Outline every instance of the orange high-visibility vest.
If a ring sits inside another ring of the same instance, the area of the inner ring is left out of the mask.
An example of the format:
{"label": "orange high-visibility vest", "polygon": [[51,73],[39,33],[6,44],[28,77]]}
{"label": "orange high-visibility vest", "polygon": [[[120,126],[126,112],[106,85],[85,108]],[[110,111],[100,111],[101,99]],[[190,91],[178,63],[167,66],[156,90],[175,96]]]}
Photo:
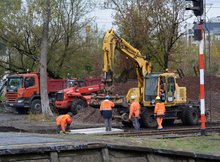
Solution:
{"label": "orange high-visibility vest", "polygon": [[137,101],[133,101],[130,106],[129,119],[131,119],[131,117],[139,117],[140,113],[140,105]]}
{"label": "orange high-visibility vest", "polygon": [[112,106],[113,107],[116,105],[111,101],[106,99],[106,100],[103,101],[100,106],[100,111],[103,110],[112,110]]}
{"label": "orange high-visibility vest", "polygon": [[61,126],[61,130],[64,131],[65,131],[65,127],[67,123],[67,121],[66,123],[67,118],[71,118],[69,114],[64,114],[66,115],[61,115],[56,118],[56,123],[57,127],[59,124]]}
{"label": "orange high-visibility vest", "polygon": [[154,114],[160,115],[164,115],[166,111],[164,103],[156,103],[154,111]]}

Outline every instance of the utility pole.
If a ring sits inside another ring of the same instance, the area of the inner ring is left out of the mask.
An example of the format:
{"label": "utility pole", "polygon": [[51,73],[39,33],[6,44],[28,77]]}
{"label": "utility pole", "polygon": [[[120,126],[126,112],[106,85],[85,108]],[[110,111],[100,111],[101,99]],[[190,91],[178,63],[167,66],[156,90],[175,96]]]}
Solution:
{"label": "utility pole", "polygon": [[202,17],[204,9],[204,7],[203,0],[185,0],[187,1],[191,1],[193,2],[193,6],[191,7],[187,7],[186,10],[191,10],[193,11],[195,16],[197,17],[198,29],[195,29],[194,32],[195,35],[194,36],[197,41],[199,41],[199,58],[200,76],[200,111],[201,127],[200,125],[201,130],[201,134],[202,136],[206,135],[206,126],[205,107],[205,97],[204,78],[204,58],[205,60],[204,53],[204,35],[205,37],[203,26],[203,21]]}

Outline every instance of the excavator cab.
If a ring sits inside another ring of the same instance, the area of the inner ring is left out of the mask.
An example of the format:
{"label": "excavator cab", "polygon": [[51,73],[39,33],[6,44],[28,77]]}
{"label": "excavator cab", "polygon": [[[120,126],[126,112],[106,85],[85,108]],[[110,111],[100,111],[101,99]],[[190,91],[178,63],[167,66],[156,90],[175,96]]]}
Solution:
{"label": "excavator cab", "polygon": [[186,101],[186,94],[185,87],[179,87],[177,83],[176,82],[176,77],[175,73],[149,73],[151,74],[147,74],[144,78],[144,82],[143,99],[143,105],[145,106],[149,106],[154,104],[154,99],[155,101],[156,96],[160,96],[161,100],[167,105],[173,105],[179,103],[185,103]]}
{"label": "excavator cab", "polygon": [[145,86],[144,91],[144,102],[153,102],[155,99],[157,95],[158,89],[157,91],[158,85],[158,78],[159,74],[150,74],[145,77],[145,81],[144,86]]}

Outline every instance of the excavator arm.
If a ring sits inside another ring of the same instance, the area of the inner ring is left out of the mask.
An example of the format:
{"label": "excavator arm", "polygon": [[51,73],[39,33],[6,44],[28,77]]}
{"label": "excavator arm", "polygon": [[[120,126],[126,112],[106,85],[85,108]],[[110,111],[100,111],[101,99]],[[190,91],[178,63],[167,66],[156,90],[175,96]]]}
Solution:
{"label": "excavator arm", "polygon": [[[133,47],[127,42],[122,38],[121,38],[115,34],[114,30],[110,29],[106,33],[104,37],[103,44],[103,56],[104,64],[103,69],[104,75],[103,80],[105,84],[105,90],[109,93],[111,94],[112,82],[113,84],[114,61],[116,57],[116,49],[121,54],[129,58],[133,62],[136,69],[137,76],[138,80],[138,86],[137,88],[133,88],[129,90],[126,96],[119,96],[118,94],[114,95],[111,95],[111,100],[115,103],[116,107],[128,107],[128,102],[130,98],[131,95],[136,95],[137,99],[135,100],[141,101],[143,97],[143,86],[144,88],[143,78],[147,73],[151,73],[151,66],[149,62],[146,59],[140,52],[140,51]],[[95,107],[99,107],[100,104],[103,99],[104,101],[104,96],[98,95],[97,97],[96,95],[92,97],[90,102],[90,106]]]}
{"label": "excavator arm", "polygon": [[138,87],[141,88],[143,87],[143,77],[146,73],[150,73],[151,71],[151,66],[149,62],[146,59],[140,52],[140,51],[130,45],[128,42],[116,35],[113,29],[111,29],[106,32],[103,43],[103,51],[104,57],[103,55],[104,61],[104,66],[103,70],[104,74],[104,82],[108,84],[108,85],[112,84],[113,80],[113,68],[115,56],[115,51],[117,50],[123,55],[126,57],[130,58],[136,65],[136,71],[138,79]]}

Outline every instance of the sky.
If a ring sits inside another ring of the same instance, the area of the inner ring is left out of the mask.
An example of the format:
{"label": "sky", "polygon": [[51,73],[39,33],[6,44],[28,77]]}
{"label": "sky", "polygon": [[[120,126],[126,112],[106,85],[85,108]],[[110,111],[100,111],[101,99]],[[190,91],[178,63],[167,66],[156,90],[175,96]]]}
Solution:
{"label": "sky", "polygon": [[210,19],[212,17],[220,16],[220,0],[206,0],[206,6],[207,4],[206,9],[207,14],[206,12],[206,14],[208,19]]}
{"label": "sky", "polygon": [[[97,26],[98,24],[99,29],[104,30],[104,31],[111,28],[115,28],[112,24],[113,20],[112,16],[113,12],[112,10],[104,10],[96,9],[93,13],[96,18]],[[213,17],[220,16],[220,0],[203,0],[204,2],[206,1],[206,19],[207,21],[211,18]],[[197,18],[192,18],[194,19],[188,20],[193,22]],[[188,11],[191,12],[193,11]]]}
{"label": "sky", "polygon": [[99,29],[101,29],[105,30],[109,29],[113,27],[112,25],[113,19],[112,17],[113,11],[109,9],[107,10],[108,9],[103,10],[99,9],[95,9],[95,11],[93,13],[96,18],[96,21]]}

